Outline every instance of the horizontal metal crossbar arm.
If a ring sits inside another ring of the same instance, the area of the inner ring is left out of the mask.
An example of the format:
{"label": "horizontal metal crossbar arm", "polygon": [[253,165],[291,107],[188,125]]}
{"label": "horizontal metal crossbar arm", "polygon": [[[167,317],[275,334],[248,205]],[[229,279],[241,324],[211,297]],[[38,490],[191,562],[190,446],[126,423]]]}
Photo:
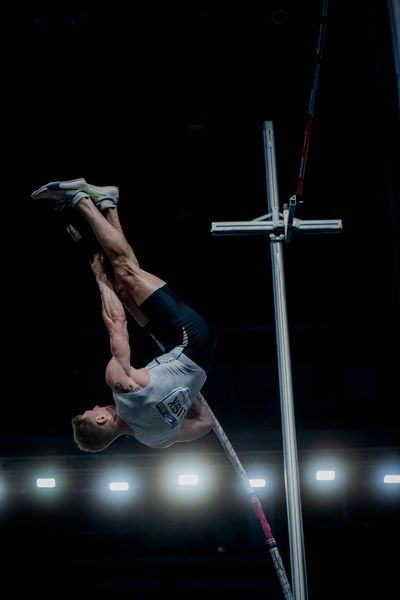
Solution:
{"label": "horizontal metal crossbar arm", "polygon": [[[283,219],[278,221],[276,225],[271,221],[251,220],[253,221],[236,221],[214,222],[211,225],[211,232],[216,235],[260,235],[267,232],[277,235],[285,235],[285,222]],[[342,230],[342,221],[338,219],[328,220],[306,220],[294,219],[290,229],[291,233],[304,234],[309,234],[340,233]]]}

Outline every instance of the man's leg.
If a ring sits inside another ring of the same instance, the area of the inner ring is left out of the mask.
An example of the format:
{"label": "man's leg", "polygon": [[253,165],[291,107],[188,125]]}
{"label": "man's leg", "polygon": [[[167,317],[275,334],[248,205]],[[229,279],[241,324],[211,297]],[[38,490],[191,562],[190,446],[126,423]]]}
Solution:
{"label": "man's leg", "polygon": [[124,236],[122,227],[119,219],[118,212],[116,207],[112,208],[105,208],[107,209],[101,211],[103,215],[110,224],[121,233],[122,233]]}
{"label": "man's leg", "polygon": [[[135,319],[138,324],[142,327],[144,327],[148,324],[149,320],[148,316],[140,309],[139,305],[135,301],[131,294],[129,300],[129,306],[125,305],[128,310]],[[107,221],[118,231],[124,235],[116,207],[111,208],[107,208],[101,211]],[[133,255],[133,261],[134,259],[139,267],[139,265],[135,255]]]}
{"label": "man's leg", "polygon": [[75,208],[88,223],[110,262],[114,273],[114,286],[117,294],[128,309],[143,327],[147,321],[143,323],[143,313],[138,314],[137,308],[158,289],[164,286],[166,282],[154,275],[141,269],[132,248],[126,239],[121,226],[116,208],[105,210],[106,216],[100,212],[91,199],[87,197],[82,199],[76,204]]}
{"label": "man's leg", "polygon": [[[140,307],[135,304],[131,294],[129,297],[130,301],[127,307],[141,326],[149,325],[146,329],[163,351],[170,347],[185,344],[185,353],[190,358],[207,370],[210,365],[214,353],[215,339],[215,333],[203,317],[179,299],[167,286],[163,287],[159,294],[151,295]],[[110,225],[114,227],[116,231],[123,235],[122,229],[116,208],[106,208],[101,212]],[[138,266],[136,256],[132,257]]]}

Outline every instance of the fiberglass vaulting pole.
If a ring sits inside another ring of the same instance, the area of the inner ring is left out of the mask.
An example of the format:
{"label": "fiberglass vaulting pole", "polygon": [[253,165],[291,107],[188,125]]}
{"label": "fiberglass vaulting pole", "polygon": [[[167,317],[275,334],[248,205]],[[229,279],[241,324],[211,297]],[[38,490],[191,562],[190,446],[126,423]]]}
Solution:
{"label": "fiberglass vaulting pole", "polygon": [[284,205],[283,214],[279,210],[279,201],[273,127],[272,122],[265,122],[263,131],[267,190],[269,213],[263,216],[250,221],[224,222],[212,223],[211,231],[216,235],[264,235],[269,232],[270,240],[274,299],[280,394],[286,496],[293,596],[295,600],[307,600],[308,594],[300,493],[299,473],[292,382],[285,283],[283,252],[283,241],[289,242],[292,234],[340,233],[342,229],[341,220],[301,220],[294,217],[297,196],[292,196],[288,205]]}
{"label": "fiberglass vaulting pole", "polygon": [[390,27],[394,64],[398,98],[398,107],[400,113],[400,4],[399,0],[388,0],[388,15]]}

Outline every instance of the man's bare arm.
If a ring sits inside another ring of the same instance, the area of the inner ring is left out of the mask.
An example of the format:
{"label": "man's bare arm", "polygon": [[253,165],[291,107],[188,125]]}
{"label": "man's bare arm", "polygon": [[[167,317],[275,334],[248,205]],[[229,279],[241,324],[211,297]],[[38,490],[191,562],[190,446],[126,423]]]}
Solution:
{"label": "man's bare arm", "polygon": [[168,447],[177,442],[188,442],[203,437],[212,430],[214,423],[209,411],[205,405],[201,401],[201,395],[199,394],[193,402],[184,421],[181,429],[176,436],[176,437],[159,447],[163,448]]}
{"label": "man's bare arm", "polygon": [[125,310],[120,300],[113,289],[112,284],[108,276],[104,262],[105,258],[102,254],[97,253],[94,258],[91,267],[96,279],[100,294],[102,305],[102,316],[110,337],[110,346],[112,357],[107,367],[106,374],[107,383],[115,390],[128,390],[133,383],[130,379],[131,372],[130,355],[131,355]]}

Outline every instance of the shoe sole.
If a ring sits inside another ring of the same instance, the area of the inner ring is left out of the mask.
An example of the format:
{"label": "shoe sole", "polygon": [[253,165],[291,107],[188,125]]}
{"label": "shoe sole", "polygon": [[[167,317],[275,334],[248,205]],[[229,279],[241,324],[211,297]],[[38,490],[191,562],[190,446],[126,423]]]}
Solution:
{"label": "shoe sole", "polygon": [[47,198],[51,199],[48,193],[50,191],[55,200],[60,198],[58,197],[68,190],[72,190],[76,189],[76,192],[82,191],[86,191],[87,187],[87,183],[83,178],[67,181],[57,181],[48,183],[32,193],[31,196],[34,199],[39,199],[43,193],[47,193]]}
{"label": "shoe sole", "polygon": [[113,186],[104,186],[104,187],[87,184],[87,188],[89,194],[93,200],[98,200],[100,201],[107,198],[111,198],[117,200],[118,200],[119,196],[119,191],[117,187]]}
{"label": "shoe sole", "polygon": [[[82,178],[66,181],[59,181],[51,182],[43,186],[31,194],[31,197],[35,200],[39,200],[41,199],[51,201],[55,203],[54,208],[56,210],[61,210],[66,206],[75,206],[74,199],[78,193],[80,196],[80,200],[85,194],[87,197],[87,182]],[[66,192],[71,192],[70,197],[66,196]]]}

